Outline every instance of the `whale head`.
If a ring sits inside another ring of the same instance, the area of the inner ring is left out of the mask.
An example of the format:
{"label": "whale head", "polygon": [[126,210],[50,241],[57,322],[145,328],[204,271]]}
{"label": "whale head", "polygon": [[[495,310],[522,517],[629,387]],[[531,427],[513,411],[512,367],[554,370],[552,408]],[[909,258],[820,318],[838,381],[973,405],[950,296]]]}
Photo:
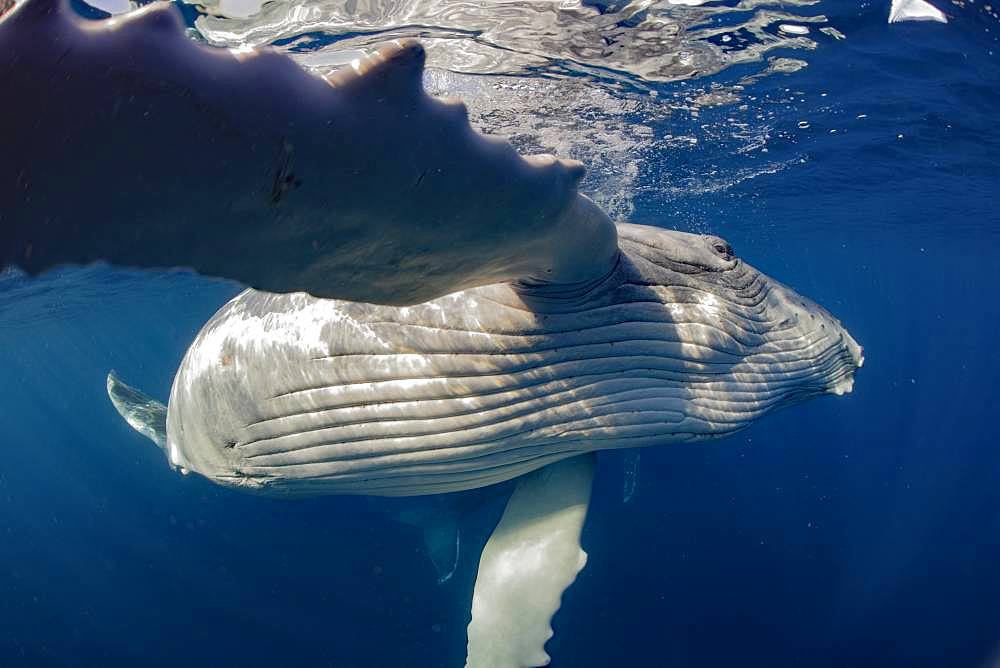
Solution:
{"label": "whale head", "polygon": [[864,364],[863,350],[838,319],[821,306],[747,263],[720,237],[634,225],[619,225],[619,243],[623,250],[623,293],[613,297],[617,301],[646,299],[658,302],[664,330],[659,336],[678,342],[672,367],[685,374],[670,382],[682,394],[686,428],[693,437],[725,435],[744,427],[765,413],[824,394],[842,395],[851,392],[856,371]]}

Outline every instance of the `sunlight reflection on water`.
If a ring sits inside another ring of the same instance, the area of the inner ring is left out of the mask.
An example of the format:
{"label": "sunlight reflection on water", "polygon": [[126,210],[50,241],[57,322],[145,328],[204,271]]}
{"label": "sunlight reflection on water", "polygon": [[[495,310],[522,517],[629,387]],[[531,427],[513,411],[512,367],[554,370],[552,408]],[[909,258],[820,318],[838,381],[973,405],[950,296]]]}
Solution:
{"label": "sunlight reflection on water", "polygon": [[[747,88],[764,78],[796,72],[808,64],[800,57],[824,42],[834,43],[843,35],[830,26],[815,0],[714,2],[581,2],[577,0],[479,3],[466,0],[372,1],[297,0],[292,2],[210,0],[199,4],[201,13],[194,21],[194,32],[211,44],[230,48],[270,45],[285,51],[302,65],[324,73],[344,65],[387,39],[418,37],[427,49],[429,63],[424,85],[432,95],[459,97],[468,105],[472,124],[482,132],[506,137],[523,153],[547,152],[583,161],[590,171],[582,188],[618,219],[633,216],[635,194],[652,188],[666,193],[700,187],[685,177],[664,181],[663,156],[675,150],[689,151],[703,141],[724,139],[732,154],[744,155],[765,149],[772,132],[765,113],[753,119],[699,120],[701,111],[746,105]],[[761,165],[738,168],[736,182],[781,170],[794,156],[763,160]],[[729,188],[735,181],[701,178],[709,191]],[[726,71],[737,72],[726,81],[716,81]],[[667,123],[679,115],[686,123]]]}

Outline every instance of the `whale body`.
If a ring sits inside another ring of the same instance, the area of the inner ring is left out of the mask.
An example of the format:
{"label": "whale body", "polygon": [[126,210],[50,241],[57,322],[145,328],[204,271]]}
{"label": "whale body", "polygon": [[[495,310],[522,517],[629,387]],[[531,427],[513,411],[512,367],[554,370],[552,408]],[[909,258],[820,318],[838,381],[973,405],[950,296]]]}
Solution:
{"label": "whale body", "polygon": [[228,303],[206,324],[186,354],[173,383],[166,423],[166,440],[172,463],[225,485],[281,495],[343,494],[410,495],[455,491],[498,483],[582,452],[708,439],[732,434],[771,410],[823,394],[848,392],[862,360],[861,348],[828,312],[740,260],[722,239],[623,223],[618,226],[620,257],[609,275],[570,287],[508,283],[465,290],[415,306],[399,307],[314,298],[304,293],[276,294],[247,290]]}

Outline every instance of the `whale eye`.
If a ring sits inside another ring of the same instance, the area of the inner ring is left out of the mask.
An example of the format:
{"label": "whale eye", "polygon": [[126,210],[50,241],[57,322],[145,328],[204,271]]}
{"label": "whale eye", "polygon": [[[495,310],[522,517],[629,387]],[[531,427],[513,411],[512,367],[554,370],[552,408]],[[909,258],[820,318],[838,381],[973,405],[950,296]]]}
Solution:
{"label": "whale eye", "polygon": [[733,255],[733,251],[730,245],[726,242],[720,239],[715,239],[712,243],[713,250],[725,259],[731,259]]}

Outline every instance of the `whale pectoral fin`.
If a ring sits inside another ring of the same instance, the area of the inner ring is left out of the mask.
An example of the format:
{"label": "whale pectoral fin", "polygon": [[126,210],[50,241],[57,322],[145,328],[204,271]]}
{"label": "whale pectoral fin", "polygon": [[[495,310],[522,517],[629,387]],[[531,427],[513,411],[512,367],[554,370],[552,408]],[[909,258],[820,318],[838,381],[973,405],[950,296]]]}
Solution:
{"label": "whale pectoral fin", "polygon": [[163,404],[121,381],[113,370],[108,374],[106,383],[108,395],[113,405],[124,420],[134,429],[151,440],[162,449],[166,450],[166,427],[167,407]]}
{"label": "whale pectoral fin", "polygon": [[438,576],[437,583],[442,584],[450,579],[456,570],[460,551],[460,534],[458,525],[454,517],[450,517],[445,520],[423,528],[424,551],[433,564]]}
{"label": "whale pectoral fin", "polygon": [[156,2],[104,21],[85,21],[72,10],[69,0],[27,0],[0,20],[0,74],[4,95],[4,137],[0,163],[0,269],[9,264],[34,275],[61,264],[106,261],[114,265],[143,268],[185,267],[271,292],[310,292],[316,296],[395,305],[416,304],[466,288],[513,280],[576,282],[604,275],[618,259],[615,225],[596,205],[576,191],[585,171],[581,163],[544,156],[521,157],[508,142],[474,132],[463,105],[434,99],[422,88],[425,49],[413,40],[391,41],[326,78],[310,73],[277,49],[218,49],[188,39],[180,10],[171,2]]}
{"label": "whale pectoral fin", "polygon": [[424,552],[435,568],[438,584],[442,584],[450,579],[456,570],[459,556],[460,544],[459,513],[454,496],[407,497],[405,506],[392,508],[392,501],[381,499],[381,509],[396,521],[420,529],[424,546]]}
{"label": "whale pectoral fin", "polygon": [[594,455],[586,454],[558,462],[521,477],[500,521],[483,550],[473,596],[471,621],[468,628],[467,668],[521,668],[549,664],[544,645],[552,635],[551,620],[560,605],[561,597],[586,563],[586,554],[580,546],[580,537],[589,502],[594,472]]}

